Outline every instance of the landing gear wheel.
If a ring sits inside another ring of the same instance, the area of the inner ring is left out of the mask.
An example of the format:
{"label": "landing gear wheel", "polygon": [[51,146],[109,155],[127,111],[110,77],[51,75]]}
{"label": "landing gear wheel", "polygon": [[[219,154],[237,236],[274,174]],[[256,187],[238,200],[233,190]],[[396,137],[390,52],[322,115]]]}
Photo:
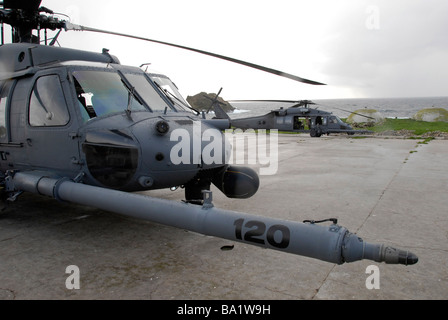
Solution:
{"label": "landing gear wheel", "polygon": [[315,129],[317,128],[314,128],[310,130],[310,136],[313,137],[320,137],[322,134],[322,130],[319,128]]}

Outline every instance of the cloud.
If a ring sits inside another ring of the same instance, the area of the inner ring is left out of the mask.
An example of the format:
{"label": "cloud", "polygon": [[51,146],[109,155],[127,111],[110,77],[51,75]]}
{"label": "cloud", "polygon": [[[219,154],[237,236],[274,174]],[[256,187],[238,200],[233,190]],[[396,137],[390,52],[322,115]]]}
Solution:
{"label": "cloud", "polygon": [[448,76],[448,71],[444,57],[448,52],[448,43],[445,35],[448,25],[445,15],[448,10],[448,4],[444,1],[425,2],[419,1],[410,1],[384,2],[378,1],[377,9],[378,13],[378,28],[366,28],[367,23],[372,11],[368,12],[364,10],[369,7],[360,5],[350,7],[350,15],[345,15],[343,21],[334,22],[332,36],[328,38],[324,45],[324,50],[327,56],[327,60],[322,72],[328,75],[330,82],[337,86],[352,86],[359,96],[379,97],[384,96],[409,96],[446,95],[444,80]]}
{"label": "cloud", "polygon": [[177,49],[117,37],[75,32],[62,33],[60,43],[65,46],[100,52],[103,47],[107,48],[125,64],[137,65],[151,61],[153,67],[170,75],[185,95],[193,95],[201,91],[213,92],[224,86],[224,93],[231,99],[276,99],[365,97],[446,95],[446,89],[448,41],[446,41],[448,2],[444,0],[423,1],[419,0],[379,0],[341,1],[321,0],[310,1],[280,0],[275,2],[265,0],[225,1],[196,0],[186,1],[175,0],[152,2],[129,0],[125,3],[121,1],[53,0],[43,0],[42,5],[73,16],[74,22],[98,28],[137,35],[205,50],[247,61],[328,84],[327,86],[310,86],[216,59]]}

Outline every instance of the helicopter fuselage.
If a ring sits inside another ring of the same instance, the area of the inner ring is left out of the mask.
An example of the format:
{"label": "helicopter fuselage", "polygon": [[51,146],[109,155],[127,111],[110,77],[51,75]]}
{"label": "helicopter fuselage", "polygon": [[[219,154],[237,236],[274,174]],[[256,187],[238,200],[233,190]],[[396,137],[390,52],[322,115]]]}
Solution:
{"label": "helicopter fuselage", "polygon": [[[165,75],[143,72],[140,68],[120,65],[118,59],[105,52],[96,53],[28,44],[8,44],[0,47],[1,66],[10,66],[0,74],[0,156],[0,167],[2,172],[18,170],[35,170],[51,172],[52,176],[66,177],[73,179],[81,175],[83,183],[120,190],[133,191],[183,186],[196,179],[211,179],[227,168],[229,151],[227,143],[215,144],[213,161],[206,161],[202,152],[209,142],[202,138],[205,133],[210,131],[218,138],[225,139],[221,131],[230,125],[225,120],[205,120],[195,113],[178,92],[174,84]],[[182,161],[173,161],[173,157]]]}
{"label": "helicopter fuselage", "polygon": [[318,137],[323,134],[338,133],[343,133],[352,134],[357,132],[349,124],[345,123],[338,117],[330,112],[328,112],[310,108],[291,107],[286,109],[282,108],[274,110],[264,115],[237,119],[231,119],[231,125],[234,127],[244,129],[276,129],[280,131],[305,132],[309,132],[311,136]]}

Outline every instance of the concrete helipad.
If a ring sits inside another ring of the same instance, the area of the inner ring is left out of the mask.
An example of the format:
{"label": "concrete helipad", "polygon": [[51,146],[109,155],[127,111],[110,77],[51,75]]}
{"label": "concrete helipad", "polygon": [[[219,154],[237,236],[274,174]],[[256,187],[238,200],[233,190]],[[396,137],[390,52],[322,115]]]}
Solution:
{"label": "concrete helipad", "polygon": [[[0,299],[210,299],[217,300],[240,299],[279,299],[283,300],[322,299],[448,299],[448,140],[433,140],[425,143],[421,140],[369,137],[358,139],[343,135],[315,138],[304,135],[279,135],[279,165],[277,174],[260,176],[260,189],[256,195],[246,200],[231,200],[213,188],[213,202],[216,207],[290,220],[337,218],[338,223],[369,242],[382,243],[414,252],[420,260],[414,266],[390,265],[366,260],[338,265],[300,256],[269,250],[118,215],[84,206],[61,203],[49,198],[28,194],[22,195],[0,215]],[[151,191],[146,194],[178,201],[183,199],[183,190],[167,190]],[[79,288],[66,288],[75,284],[68,266],[75,266],[79,271]],[[377,288],[369,288],[374,275]]]}

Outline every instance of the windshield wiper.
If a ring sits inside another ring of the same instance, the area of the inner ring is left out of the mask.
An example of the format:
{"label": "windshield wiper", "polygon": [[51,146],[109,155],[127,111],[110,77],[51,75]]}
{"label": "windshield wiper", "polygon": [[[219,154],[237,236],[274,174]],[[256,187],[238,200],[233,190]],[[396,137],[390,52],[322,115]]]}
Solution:
{"label": "windshield wiper", "polygon": [[130,89],[128,87],[128,99],[126,111],[126,112],[129,116],[131,112],[131,107],[133,98],[135,95],[135,87],[132,86]]}
{"label": "windshield wiper", "polygon": [[121,81],[127,90],[128,92],[128,101],[126,109],[126,113],[130,116],[132,103],[132,98],[135,98],[136,100],[140,105],[144,106],[146,105],[143,101],[139,94],[131,84],[120,70],[117,70],[118,74],[120,75]]}
{"label": "windshield wiper", "polygon": [[128,83],[122,77],[121,81],[127,90],[128,92],[128,97],[127,106],[125,110],[128,115],[132,114],[131,113],[132,99],[135,98],[138,103],[143,106],[144,105],[143,101],[139,95],[137,91],[136,93],[135,87]]}

